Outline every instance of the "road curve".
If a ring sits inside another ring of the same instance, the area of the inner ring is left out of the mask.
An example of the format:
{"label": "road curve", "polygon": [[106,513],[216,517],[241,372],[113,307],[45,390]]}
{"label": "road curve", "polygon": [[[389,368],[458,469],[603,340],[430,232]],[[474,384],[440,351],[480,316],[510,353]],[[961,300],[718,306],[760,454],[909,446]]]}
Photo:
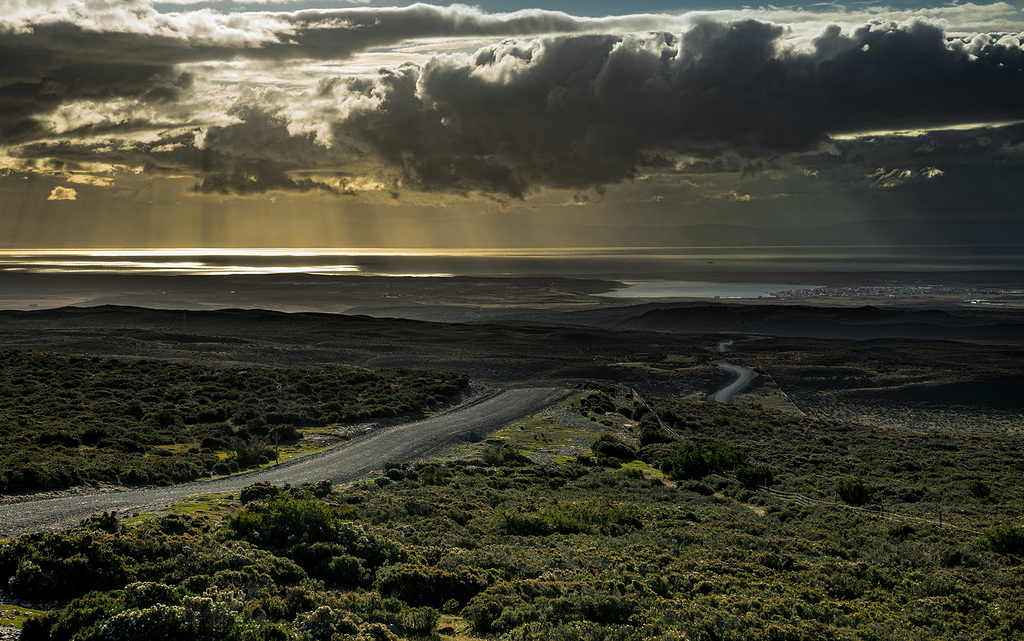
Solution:
{"label": "road curve", "polygon": [[567,391],[555,388],[512,389],[475,399],[446,412],[424,420],[378,429],[317,454],[304,457],[276,466],[221,478],[166,487],[153,487],[111,492],[86,492],[50,498],[32,498],[21,501],[13,500],[0,505],[0,538],[9,538],[37,531],[61,529],[77,525],[81,520],[97,513],[114,510],[123,515],[159,510],[196,494],[237,491],[257,481],[294,485],[326,479],[337,483],[355,480],[391,461],[408,461],[420,458],[467,432],[487,433],[513,421],[530,416],[568,395]]}
{"label": "road curve", "polygon": [[710,396],[710,400],[729,403],[735,395],[745,389],[749,384],[758,374],[752,370],[744,367],[731,364],[724,361],[717,361],[716,364],[719,368],[737,375],[737,379],[727,386],[716,392]]}

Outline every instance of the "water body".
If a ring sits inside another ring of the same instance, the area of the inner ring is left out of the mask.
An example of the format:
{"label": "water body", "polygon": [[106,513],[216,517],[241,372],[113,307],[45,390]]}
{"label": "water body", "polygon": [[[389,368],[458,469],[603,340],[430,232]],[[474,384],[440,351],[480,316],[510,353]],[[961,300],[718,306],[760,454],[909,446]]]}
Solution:
{"label": "water body", "polygon": [[724,282],[782,283],[775,274],[826,273],[965,273],[981,271],[1024,271],[1024,245],[995,246],[854,246],[611,248],[471,249],[236,249],[214,248],[125,249],[0,249],[0,272],[71,274],[211,275],[271,274],[419,276],[521,276],[551,275],[624,280],[651,280],[676,281],[675,288],[688,286],[684,284],[712,279]]}
{"label": "water body", "polygon": [[[895,282],[940,285],[955,283],[1004,285],[1024,288],[1024,245],[1003,246],[911,247],[746,247],[463,249],[229,249],[207,248],[125,249],[0,249],[0,309],[26,309],[81,305],[120,304],[176,309],[244,308],[388,314],[399,301],[406,310],[411,306],[458,304],[495,307],[547,305],[544,278],[588,279],[571,284],[560,283],[556,302],[580,304],[572,296],[655,299],[666,298],[746,299],[771,296],[776,292],[830,287],[869,286]],[[462,278],[492,279],[488,283],[467,284]]]}
{"label": "water body", "polygon": [[602,295],[611,298],[693,298],[742,299],[768,297],[784,291],[821,289],[823,285],[766,283],[745,283],[669,280],[648,280],[644,281],[623,281],[624,286]]}

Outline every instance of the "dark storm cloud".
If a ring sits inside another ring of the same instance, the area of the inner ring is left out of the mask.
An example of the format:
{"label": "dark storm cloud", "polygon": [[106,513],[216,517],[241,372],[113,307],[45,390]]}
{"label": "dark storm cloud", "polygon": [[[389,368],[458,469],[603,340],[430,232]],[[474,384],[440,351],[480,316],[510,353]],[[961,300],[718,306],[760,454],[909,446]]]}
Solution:
{"label": "dark storm cloud", "polygon": [[[66,103],[86,99],[132,98],[144,103],[161,103],[174,101],[192,85],[191,74],[177,72],[173,67],[166,65],[137,64],[124,62],[101,64],[69,64],[42,70],[34,78],[23,80],[25,70],[20,68],[4,74],[12,66],[8,60],[0,65],[0,142],[16,142],[32,139],[47,133],[37,116]],[[5,55],[0,49],[0,60]]]}
{"label": "dark storm cloud", "polygon": [[[1024,58],[1018,38],[999,34],[950,39],[934,24],[874,22],[844,34],[839,27],[826,28],[809,47],[795,49],[786,27],[755,20],[722,22],[653,16],[589,19],[538,10],[497,16],[462,6],[342,9],[325,11],[159,14],[148,3],[94,2],[96,15],[68,10],[69,3],[52,3],[54,9],[0,16],[0,140],[24,158],[103,162],[196,175],[197,190],[220,193],[330,189],[324,176],[364,173],[379,183],[436,192],[481,192],[519,199],[537,188],[597,189],[651,172],[754,171],[781,158],[825,148],[832,133],[1024,118]],[[439,55],[424,64],[382,70],[376,77],[325,79],[316,89],[269,104],[214,113],[218,99],[196,95],[210,89],[182,67],[184,63],[242,58],[267,61],[265,85],[287,76],[290,58],[342,59],[358,51],[434,36],[513,37],[557,32],[563,35],[494,44],[471,55]],[[126,105],[75,123],[58,137],[46,124],[57,108],[81,101],[124,101]],[[692,23],[681,35],[652,32],[621,35],[660,23],[667,28]],[[136,142],[130,134],[146,129],[172,131],[155,142]],[[104,143],[58,143],[54,138],[123,136]],[[906,164],[879,163],[868,171],[906,169]],[[197,125],[202,129],[173,142],[164,142]],[[297,129],[320,126],[321,138]],[[289,131],[290,117],[302,124]]]}
{"label": "dark storm cloud", "polygon": [[421,68],[409,67],[384,73],[373,90],[384,97],[376,108],[358,110],[336,126],[336,137],[356,139],[402,170],[406,184],[429,190],[483,190],[520,198],[532,186],[587,187],[626,180],[678,157],[713,159],[732,156],[749,163],[784,154],[813,150],[828,140],[828,134],[870,128],[938,126],[980,120],[1024,118],[1024,69],[1019,47],[982,38],[967,42],[947,39],[939,27],[922,22],[869,24],[847,35],[829,28],[815,40],[812,53],[781,50],[782,27],[752,20],[733,23],[701,22],[680,37],[652,34],[640,37],[565,36],[527,44],[503,43],[482,50],[473,57],[441,56]]}
{"label": "dark storm cloud", "polygon": [[86,20],[82,12],[38,11],[28,16],[0,15],[0,141],[16,142],[47,134],[38,116],[64,104],[80,99],[129,98],[159,102],[175,102],[191,84],[192,76],[174,71],[174,64],[242,58],[273,61],[300,58],[342,59],[369,48],[397,44],[407,39],[420,37],[517,35],[579,30],[601,22],[545,11],[522,12],[508,16],[491,16],[466,7],[437,7],[424,5],[396,8],[226,14],[209,12],[163,15],[141,1],[98,5],[95,15]]}
{"label": "dark storm cloud", "polygon": [[642,23],[654,24],[655,16],[626,19],[593,19],[572,17],[564,13],[536,10],[491,16],[466,6],[441,7],[419,4],[404,7],[278,12],[160,14],[142,3],[133,8],[126,6],[123,12],[106,13],[85,24],[79,14],[40,14],[21,20],[0,17],[0,31],[3,35],[7,64],[0,64],[5,76],[26,81],[50,70],[72,64],[100,64],[131,61],[143,64],[170,64],[240,58],[272,59],[309,58],[342,59],[370,48],[397,44],[410,39],[448,37],[500,37],[583,31],[606,25]]}
{"label": "dark storm cloud", "polygon": [[235,107],[232,113],[242,121],[226,127],[213,127],[206,132],[196,169],[203,179],[195,186],[195,191],[209,193],[261,193],[274,190],[301,191],[319,190],[333,192],[334,188],[326,183],[309,178],[295,179],[288,173],[325,165],[331,156],[330,150],[317,143],[313,134],[290,134],[286,120],[278,114],[267,112],[253,105]]}
{"label": "dark storm cloud", "polygon": [[[311,134],[290,134],[286,119],[275,113],[269,113],[253,105],[242,105],[230,110],[241,121],[232,125],[165,135],[148,142],[120,142],[115,139],[87,143],[67,141],[27,144],[19,148],[17,157],[42,163],[51,168],[68,171],[80,170],[98,158],[115,165],[141,167],[146,173],[172,175],[195,175],[198,179],[193,190],[200,193],[251,194],[273,191],[306,191],[343,192],[332,185],[310,178],[296,178],[292,175],[315,167],[336,166],[338,161],[331,150],[317,143]],[[112,124],[111,129],[116,131],[122,128]],[[101,127],[92,132],[101,133]]]}
{"label": "dark storm cloud", "polygon": [[874,194],[869,210],[875,215],[910,216],[926,213],[929,218],[954,217],[965,219],[989,216],[1020,217],[1020,203],[1024,197],[1024,124],[998,127],[932,131],[913,134],[886,134],[836,141],[835,153],[802,159],[802,165],[816,168],[833,195],[843,193],[854,198],[859,194]]}

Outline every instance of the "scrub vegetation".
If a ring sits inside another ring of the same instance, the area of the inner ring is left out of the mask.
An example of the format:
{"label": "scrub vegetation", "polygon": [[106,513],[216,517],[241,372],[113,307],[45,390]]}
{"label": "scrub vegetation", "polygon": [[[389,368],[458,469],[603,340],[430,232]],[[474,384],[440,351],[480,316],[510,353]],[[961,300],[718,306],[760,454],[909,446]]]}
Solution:
{"label": "scrub vegetation", "polygon": [[1020,390],[1024,384],[1020,348],[1007,346],[976,346],[935,341],[898,344],[876,341],[859,344],[806,340],[774,341],[770,339],[754,339],[743,343],[739,360],[769,375],[800,409],[817,417],[852,421],[881,426],[948,431],[1001,432],[1022,431],[1024,411]]}
{"label": "scrub vegetation", "polygon": [[390,369],[373,371],[335,366],[308,368],[215,368],[165,361],[141,360],[132,361],[20,351],[0,351],[0,490],[53,489],[97,481],[162,485],[235,472],[271,460],[274,432],[283,443],[302,439],[302,430],[388,417],[420,417],[429,409],[454,398],[469,382],[464,376],[422,370]]}
{"label": "scrub vegetation", "polygon": [[[719,404],[648,398],[653,413],[612,388],[593,387],[577,397],[574,409],[600,419],[617,415],[625,427],[593,437],[590,449],[571,459],[535,463],[508,443],[482,444],[473,458],[390,466],[380,477],[340,489],[325,483],[291,488],[260,484],[248,486],[221,515],[182,512],[127,522],[102,514],[66,532],[28,535],[0,546],[0,577],[8,594],[51,609],[24,624],[24,641],[150,638],[237,639],[377,639],[437,637],[531,639],[1005,639],[1024,638],[1022,492],[1016,459],[1021,444],[1015,435],[910,433]],[[819,500],[809,505],[761,491],[767,487]],[[679,435],[661,432],[655,413]],[[890,518],[868,511],[883,506]]]}

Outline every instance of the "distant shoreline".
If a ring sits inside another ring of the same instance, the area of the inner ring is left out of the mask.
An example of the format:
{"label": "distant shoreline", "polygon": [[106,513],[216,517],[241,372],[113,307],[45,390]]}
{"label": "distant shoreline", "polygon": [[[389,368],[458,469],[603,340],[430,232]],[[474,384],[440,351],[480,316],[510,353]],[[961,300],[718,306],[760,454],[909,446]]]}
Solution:
{"label": "distant shoreline", "polygon": [[1024,306],[1024,271],[965,272],[865,272],[861,273],[710,271],[690,279],[667,273],[626,279],[560,276],[377,276],[347,275],[327,276],[301,273],[215,276],[180,276],[137,274],[32,273],[0,271],[0,310],[23,310],[112,305],[175,310],[260,309],[289,312],[333,313],[454,322],[509,318],[525,313],[542,316],[549,312],[559,313],[649,301],[714,300],[848,306],[852,304],[933,306],[994,305]]}

